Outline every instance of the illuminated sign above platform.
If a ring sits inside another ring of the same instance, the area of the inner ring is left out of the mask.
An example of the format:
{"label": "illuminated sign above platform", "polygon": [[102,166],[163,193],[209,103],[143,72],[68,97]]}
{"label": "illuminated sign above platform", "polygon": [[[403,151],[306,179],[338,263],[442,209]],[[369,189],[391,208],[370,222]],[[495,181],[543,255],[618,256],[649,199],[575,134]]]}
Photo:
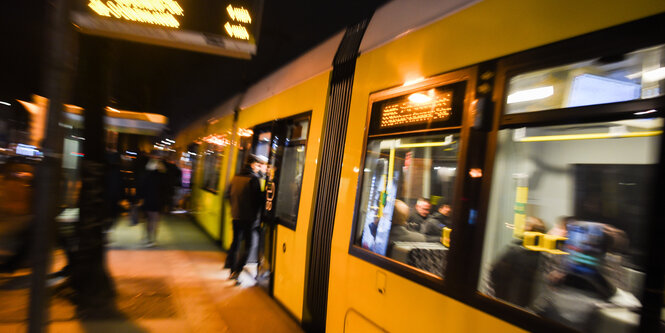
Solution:
{"label": "illuminated sign above platform", "polygon": [[113,17],[130,21],[145,23],[169,27],[177,28],[181,25],[176,17],[184,15],[183,9],[176,1],[170,0],[151,1],[139,0],[112,0],[108,1],[98,0],[89,0],[88,7],[101,16],[109,17]]}
{"label": "illuminated sign above platform", "polygon": [[138,42],[247,59],[256,53],[256,46],[263,0],[235,0],[231,1],[199,0],[76,0],[71,16],[72,22],[83,33]]}

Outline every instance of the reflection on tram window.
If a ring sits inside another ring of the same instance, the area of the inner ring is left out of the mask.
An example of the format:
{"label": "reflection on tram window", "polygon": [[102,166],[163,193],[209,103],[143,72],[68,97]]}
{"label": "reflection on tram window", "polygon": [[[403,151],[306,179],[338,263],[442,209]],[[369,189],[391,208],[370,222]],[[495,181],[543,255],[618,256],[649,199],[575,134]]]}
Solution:
{"label": "reflection on tram window", "polygon": [[259,134],[257,139],[256,146],[254,149],[254,153],[255,155],[264,157],[268,160],[270,152],[271,146],[271,137],[272,133],[270,132],[263,132]]}
{"label": "reflection on tram window", "polygon": [[306,142],[309,120],[302,120],[293,124],[288,127],[285,145],[283,152],[282,162],[277,190],[276,216],[282,221],[295,226],[299,206],[300,194],[305,163]]}
{"label": "reflection on tram window", "polygon": [[222,157],[222,153],[217,145],[208,144],[207,149],[203,153],[203,188],[212,192],[217,193],[219,184],[219,177],[221,165]]}
{"label": "reflection on tram window", "polygon": [[357,227],[355,244],[378,254],[383,255],[443,278],[448,248],[444,235],[450,232],[452,211],[450,207],[457,170],[459,136],[456,132],[447,134],[389,139],[378,139],[369,141],[363,173],[361,200],[356,223]]}
{"label": "reflection on tram window", "polygon": [[483,250],[479,291],[585,332],[620,332],[635,329],[639,323],[647,247],[648,204],[652,189],[662,127],[663,119],[642,119],[611,122],[500,130]]}
{"label": "reflection on tram window", "polygon": [[523,74],[516,76],[510,80],[509,85],[506,109],[506,113],[519,113],[618,102],[657,97],[663,95],[663,81],[665,81],[665,67],[661,67],[665,60],[665,46],[658,46],[621,55],[599,58],[558,67]]}

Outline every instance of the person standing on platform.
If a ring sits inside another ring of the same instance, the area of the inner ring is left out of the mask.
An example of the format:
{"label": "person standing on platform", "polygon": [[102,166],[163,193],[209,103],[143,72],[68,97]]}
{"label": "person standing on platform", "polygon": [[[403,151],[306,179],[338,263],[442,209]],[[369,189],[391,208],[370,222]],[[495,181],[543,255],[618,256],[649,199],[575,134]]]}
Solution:
{"label": "person standing on platform", "polygon": [[174,211],[178,204],[177,203],[178,196],[182,183],[182,172],[175,162],[175,157],[172,156],[164,162],[167,170],[169,185],[168,193],[167,210],[170,213]]}
{"label": "person standing on platform", "polygon": [[[230,202],[233,221],[233,240],[226,257],[225,268],[231,269],[230,279],[237,280],[247,260],[252,243],[252,228],[260,217],[261,208],[265,205],[265,194],[261,189],[259,173],[266,162],[265,158],[254,155],[250,155],[245,163],[240,173],[233,178],[228,188],[225,196]],[[244,251],[240,250],[240,243],[244,241]]]}
{"label": "person standing on platform", "polygon": [[160,214],[167,205],[169,185],[167,169],[158,151],[152,151],[150,158],[146,164],[139,182],[139,186],[137,190],[140,204],[147,215],[146,232],[146,237],[145,242],[148,247],[155,246],[157,233],[158,224],[160,219]]}

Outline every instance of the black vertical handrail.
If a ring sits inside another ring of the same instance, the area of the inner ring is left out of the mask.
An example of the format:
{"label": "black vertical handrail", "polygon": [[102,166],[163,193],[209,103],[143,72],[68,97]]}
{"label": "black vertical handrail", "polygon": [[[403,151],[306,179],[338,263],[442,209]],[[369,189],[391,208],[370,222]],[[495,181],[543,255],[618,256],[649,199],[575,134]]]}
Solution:
{"label": "black vertical handrail", "polygon": [[336,207],[350,107],[351,94],[353,83],[355,67],[361,41],[371,18],[368,18],[347,29],[334,58],[327,104],[324,116],[324,126],[321,138],[321,147],[318,163],[320,167],[318,171],[314,213],[310,242],[311,248],[309,255],[306,282],[303,327],[310,332],[325,332],[327,307],[328,285],[330,270],[331,247]]}

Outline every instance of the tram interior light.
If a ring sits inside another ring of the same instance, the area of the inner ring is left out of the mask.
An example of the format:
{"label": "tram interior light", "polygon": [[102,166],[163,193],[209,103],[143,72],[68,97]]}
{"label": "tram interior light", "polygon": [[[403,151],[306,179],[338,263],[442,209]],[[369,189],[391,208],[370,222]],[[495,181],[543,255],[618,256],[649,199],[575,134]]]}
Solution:
{"label": "tram interior light", "polygon": [[642,76],[642,80],[645,82],[654,82],[659,81],[665,79],[665,67],[660,67],[656,69],[643,72]]}
{"label": "tram interior light", "polygon": [[518,91],[509,95],[507,99],[507,103],[510,104],[541,99],[543,99],[552,96],[554,92],[554,86],[546,86],[542,87],[524,90]]}
{"label": "tram interior light", "polygon": [[635,111],[634,115],[641,115],[653,113],[657,112],[657,110],[653,109],[644,111],[636,112]]}

